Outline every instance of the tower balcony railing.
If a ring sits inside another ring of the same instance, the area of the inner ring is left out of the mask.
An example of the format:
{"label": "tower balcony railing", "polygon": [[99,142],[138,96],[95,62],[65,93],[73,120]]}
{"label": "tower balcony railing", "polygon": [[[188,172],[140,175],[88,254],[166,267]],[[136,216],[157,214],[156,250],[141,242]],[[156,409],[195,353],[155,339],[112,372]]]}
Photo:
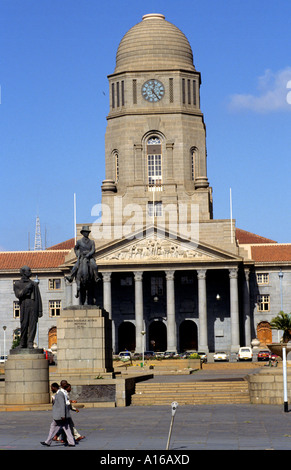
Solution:
{"label": "tower balcony railing", "polygon": [[162,184],[161,180],[157,180],[153,182],[149,182],[148,187],[148,191],[155,192],[160,192],[164,190],[164,186]]}

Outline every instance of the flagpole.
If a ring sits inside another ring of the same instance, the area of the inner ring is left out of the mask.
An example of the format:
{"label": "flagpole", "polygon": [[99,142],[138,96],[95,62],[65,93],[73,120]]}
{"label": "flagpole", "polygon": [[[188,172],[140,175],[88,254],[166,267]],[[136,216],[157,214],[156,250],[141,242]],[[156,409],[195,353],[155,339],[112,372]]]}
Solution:
{"label": "flagpole", "polygon": [[76,245],[77,237],[77,232],[76,215],[76,193],[74,193],[74,233],[75,243]]}
{"label": "flagpole", "polygon": [[233,243],[233,227],[232,220],[233,222],[232,207],[232,192],[230,187],[230,211],[231,227],[231,243]]}
{"label": "flagpole", "polygon": [[[155,219],[155,187],[153,184],[153,225],[154,227]],[[154,183],[155,185],[155,180]]]}

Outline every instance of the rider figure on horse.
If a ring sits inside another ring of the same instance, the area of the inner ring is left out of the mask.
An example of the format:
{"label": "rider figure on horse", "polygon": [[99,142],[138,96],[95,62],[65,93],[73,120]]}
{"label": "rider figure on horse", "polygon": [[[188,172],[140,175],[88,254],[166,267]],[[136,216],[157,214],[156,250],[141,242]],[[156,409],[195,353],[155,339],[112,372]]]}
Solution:
{"label": "rider figure on horse", "polygon": [[[72,282],[75,277],[77,277],[78,271],[82,260],[84,259],[88,260],[95,282],[99,281],[98,269],[97,265],[93,256],[95,252],[95,245],[94,241],[89,239],[89,235],[91,231],[88,226],[83,226],[80,232],[83,236],[80,240],[78,240],[74,248],[75,253],[77,257],[77,260],[71,271],[70,276],[66,276],[67,281]],[[78,290],[76,297],[80,296]]]}

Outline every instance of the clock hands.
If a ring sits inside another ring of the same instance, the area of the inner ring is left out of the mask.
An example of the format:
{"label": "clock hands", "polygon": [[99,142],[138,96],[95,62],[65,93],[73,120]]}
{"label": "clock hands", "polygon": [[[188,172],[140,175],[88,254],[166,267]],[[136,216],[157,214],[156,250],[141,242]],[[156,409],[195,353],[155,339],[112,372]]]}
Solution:
{"label": "clock hands", "polygon": [[142,88],[142,93],[145,99],[151,102],[156,102],[162,99],[164,95],[164,87],[162,83],[156,80],[147,80],[149,81],[145,82]]}
{"label": "clock hands", "polygon": [[156,99],[159,99],[158,95],[155,93],[154,89],[152,89],[152,93],[158,98]]}

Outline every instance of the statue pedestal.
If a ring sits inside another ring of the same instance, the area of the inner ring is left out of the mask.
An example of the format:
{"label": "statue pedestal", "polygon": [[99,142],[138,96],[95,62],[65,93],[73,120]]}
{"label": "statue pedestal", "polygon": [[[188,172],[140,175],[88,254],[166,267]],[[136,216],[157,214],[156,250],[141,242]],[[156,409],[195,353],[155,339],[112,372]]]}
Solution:
{"label": "statue pedestal", "polygon": [[73,306],[63,309],[60,316],[57,320],[57,364],[58,374],[68,374],[72,373],[87,374],[95,374],[113,371],[112,348],[112,326],[107,311],[96,306]]}
{"label": "statue pedestal", "polygon": [[21,349],[16,348],[11,350],[9,355],[5,364],[5,404],[19,404],[23,405],[28,404],[47,404],[50,402],[49,383],[49,366],[42,349]]}

